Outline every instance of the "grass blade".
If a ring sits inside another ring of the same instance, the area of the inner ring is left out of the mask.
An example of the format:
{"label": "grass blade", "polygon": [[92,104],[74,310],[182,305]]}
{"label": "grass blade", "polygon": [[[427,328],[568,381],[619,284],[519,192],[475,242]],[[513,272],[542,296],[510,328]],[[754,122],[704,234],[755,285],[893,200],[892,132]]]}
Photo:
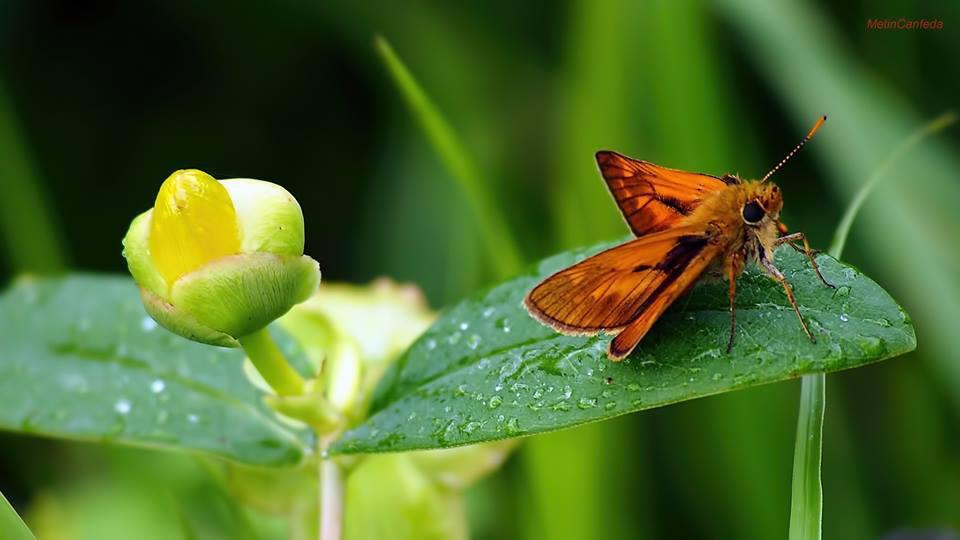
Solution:
{"label": "grass blade", "polygon": [[823,423],[825,408],[825,373],[804,376],[802,380],[800,406],[794,459],[791,510],[789,539],[794,540],[819,540],[821,536],[822,510],[822,491],[821,474]]}
{"label": "grass blade", "polygon": [[385,38],[378,36],[375,40],[376,49],[403,97],[454,180],[458,182],[474,212],[484,246],[493,266],[500,278],[508,277],[519,270],[523,261],[518,247],[509,231],[505,217],[495,205],[489,182],[484,180],[453,129],[392,48]]}
{"label": "grass blade", "polygon": [[34,540],[36,539],[13,508],[1,492],[0,495],[0,537],[9,540]]}
{"label": "grass blade", "polygon": [[856,194],[847,208],[837,228],[829,250],[837,258],[843,251],[854,220],[864,202],[885,176],[890,169],[892,164],[905,153],[926,137],[934,134],[946,128],[957,120],[957,115],[953,112],[946,112],[931,121],[913,133],[888,155]]}
{"label": "grass blade", "polygon": [[0,197],[0,236],[5,244],[12,270],[16,272],[29,272],[43,274],[56,273],[66,267],[62,241],[57,233],[56,222],[29,159],[25,143],[15,121],[13,107],[0,79],[0,177],[3,187],[3,193]]}

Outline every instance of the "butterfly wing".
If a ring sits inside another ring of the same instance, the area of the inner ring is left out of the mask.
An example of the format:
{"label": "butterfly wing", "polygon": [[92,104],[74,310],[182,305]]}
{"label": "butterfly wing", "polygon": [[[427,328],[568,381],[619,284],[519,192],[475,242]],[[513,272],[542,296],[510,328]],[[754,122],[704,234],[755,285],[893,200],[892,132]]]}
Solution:
{"label": "butterfly wing", "polygon": [[599,253],[552,275],[536,286],[526,297],[524,303],[529,312],[537,319],[563,333],[574,334],[592,334],[604,331],[612,333],[627,332],[626,336],[611,343],[610,357],[618,361],[628,354],[667,307],[690,287],[720,251],[705,232],[689,227],[678,227],[670,230],[648,235]]}
{"label": "butterfly wing", "polygon": [[740,181],[735,177],[727,175],[721,178],[705,174],[695,173],[661,167],[648,162],[633,159],[611,151],[600,151],[595,155],[601,173],[633,233],[638,237],[666,229],[676,224],[695,209],[709,193]]}

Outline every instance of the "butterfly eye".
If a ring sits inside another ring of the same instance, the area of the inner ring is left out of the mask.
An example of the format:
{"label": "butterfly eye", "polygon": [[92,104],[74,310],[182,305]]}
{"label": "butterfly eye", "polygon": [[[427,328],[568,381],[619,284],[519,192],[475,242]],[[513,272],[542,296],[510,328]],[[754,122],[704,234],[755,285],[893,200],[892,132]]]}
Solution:
{"label": "butterfly eye", "polygon": [[763,207],[755,200],[744,205],[742,212],[742,216],[745,222],[749,224],[755,224],[759,223],[765,214]]}

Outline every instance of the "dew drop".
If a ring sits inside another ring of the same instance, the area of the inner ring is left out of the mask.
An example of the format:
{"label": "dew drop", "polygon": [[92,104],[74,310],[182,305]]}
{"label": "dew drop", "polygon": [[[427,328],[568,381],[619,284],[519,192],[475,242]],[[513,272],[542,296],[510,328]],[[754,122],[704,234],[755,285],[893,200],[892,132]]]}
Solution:
{"label": "dew drop", "polygon": [[432,350],[436,348],[437,344],[437,343],[435,339],[430,339],[426,342],[426,346],[428,350]]}
{"label": "dew drop", "polygon": [[846,286],[841,286],[834,292],[833,296],[836,298],[844,298],[849,296],[850,292],[850,287]]}
{"label": "dew drop", "polygon": [[195,424],[199,421],[199,417],[195,414],[188,414],[187,417],[188,422],[192,424]]}
{"label": "dew drop", "polygon": [[583,397],[578,402],[577,407],[581,409],[589,409],[593,408],[597,406],[597,401],[595,398],[591,398]]}
{"label": "dew drop", "polygon": [[508,433],[513,434],[518,434],[524,431],[520,425],[519,421],[516,417],[512,417],[507,421],[506,425],[506,429]]}
{"label": "dew drop", "polygon": [[625,386],[628,391],[634,392],[639,391],[642,387],[638,384],[635,383],[631,383]]}
{"label": "dew drop", "polygon": [[611,411],[617,407],[617,403],[613,401],[612,401],[610,402],[609,402],[604,405],[604,409],[607,411]]}
{"label": "dew drop", "polygon": [[469,348],[473,350],[477,348],[481,342],[481,337],[476,334],[471,334],[467,339],[466,343]]}
{"label": "dew drop", "polygon": [[491,397],[488,403],[488,405],[491,409],[495,409],[502,405],[502,398],[499,396],[494,395],[496,396]]}
{"label": "dew drop", "polygon": [[489,318],[495,312],[495,308],[493,307],[488,307],[482,312],[482,316],[485,318]]}
{"label": "dew drop", "polygon": [[883,339],[872,336],[864,336],[859,344],[862,351],[868,355],[873,356],[881,356],[886,350],[886,344]]}
{"label": "dew drop", "polygon": [[150,386],[151,392],[155,394],[162,392],[165,388],[165,381],[158,379],[152,382]]}
{"label": "dew drop", "polygon": [[460,330],[462,331],[466,331],[469,327],[469,323],[467,322],[461,322],[459,326]]}
{"label": "dew drop", "polygon": [[459,342],[462,336],[462,333],[458,331],[452,334],[448,337],[448,342],[450,345],[454,345]]}
{"label": "dew drop", "polygon": [[145,316],[141,321],[141,326],[142,330],[148,332],[152,331],[157,328],[158,324],[155,320],[148,316]]}
{"label": "dew drop", "polygon": [[121,399],[116,402],[114,406],[114,410],[121,415],[125,415],[129,413],[132,409],[132,405],[130,401],[126,399]]}
{"label": "dew drop", "polygon": [[849,321],[849,317],[846,313],[842,313],[839,317],[840,321],[844,322],[848,322]]}

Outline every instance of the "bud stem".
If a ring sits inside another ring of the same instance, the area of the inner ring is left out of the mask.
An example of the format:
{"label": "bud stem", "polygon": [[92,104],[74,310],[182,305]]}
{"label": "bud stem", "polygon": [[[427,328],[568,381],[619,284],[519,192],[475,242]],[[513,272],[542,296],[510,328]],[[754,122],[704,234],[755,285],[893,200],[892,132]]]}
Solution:
{"label": "bud stem", "polygon": [[332,458],[326,455],[327,449],[333,437],[326,437],[321,440],[321,457],[318,463],[320,479],[320,522],[319,527],[320,531],[319,540],[341,540],[343,523],[343,482],[342,473],[338,464],[334,462]]}
{"label": "bud stem", "polygon": [[269,331],[265,328],[238,339],[240,344],[260,374],[278,395],[285,396],[302,395],[304,388],[304,381],[300,374],[291,366],[270,335]]}

